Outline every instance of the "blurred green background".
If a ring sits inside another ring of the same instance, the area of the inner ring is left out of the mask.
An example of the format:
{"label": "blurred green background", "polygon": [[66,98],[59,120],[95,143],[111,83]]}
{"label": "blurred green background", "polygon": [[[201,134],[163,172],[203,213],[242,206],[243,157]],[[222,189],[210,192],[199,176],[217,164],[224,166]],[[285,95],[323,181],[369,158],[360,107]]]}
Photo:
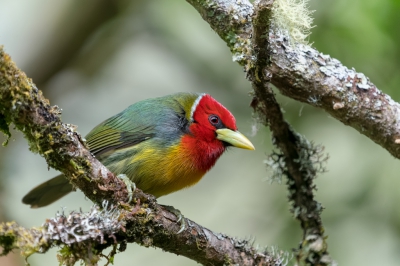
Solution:
{"label": "blurred green background", "polygon": [[[181,91],[209,92],[236,115],[240,131],[248,135],[257,148],[255,152],[233,149],[223,156],[217,164],[197,186],[158,199],[160,203],[175,206],[187,217],[215,231],[242,238],[252,238],[261,247],[275,245],[284,250],[290,250],[298,246],[301,236],[299,225],[290,215],[285,186],[270,182],[263,161],[271,149],[269,131],[262,127],[253,135],[255,126],[249,106],[251,86],[245,79],[242,68],[232,61],[229,49],[192,7],[184,1],[173,0],[121,1],[101,0],[71,1],[31,0],[0,0],[0,42],[15,61],[34,81],[54,105],[59,105],[63,110],[63,122],[79,125],[78,131],[84,135],[100,122],[137,101]],[[323,216],[331,256],[341,265],[399,265],[400,257],[400,185],[400,163],[380,147],[354,130],[341,124],[322,111],[283,97],[278,96],[287,118],[299,132],[311,140],[324,145],[330,157],[327,167],[330,171],[315,180],[318,186],[317,199],[326,207]],[[400,1],[353,0],[314,0],[309,3],[314,12],[316,26],[312,31],[310,42],[320,51],[338,59],[348,67],[364,73],[383,91],[398,101],[400,97],[400,49]],[[70,211],[81,207],[87,211],[92,204],[78,191],[43,209],[33,210],[21,203],[21,198],[30,188],[58,174],[53,170],[48,171],[44,158],[29,152],[27,143],[19,132],[14,132],[13,139],[6,148],[0,148],[0,220],[15,220],[25,227],[38,226],[64,206]],[[188,259],[158,250],[129,244],[126,252],[116,255],[115,265],[197,265]],[[32,266],[45,265],[58,265],[54,249],[44,255],[34,255],[28,259]],[[23,265],[18,255],[0,259],[0,265]]]}

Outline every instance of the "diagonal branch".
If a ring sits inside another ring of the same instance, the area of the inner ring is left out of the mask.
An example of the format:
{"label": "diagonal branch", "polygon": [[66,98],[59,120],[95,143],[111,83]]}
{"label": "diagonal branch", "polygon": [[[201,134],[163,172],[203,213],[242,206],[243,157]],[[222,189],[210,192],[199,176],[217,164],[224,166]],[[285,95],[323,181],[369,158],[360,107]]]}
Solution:
{"label": "diagonal branch", "polygon": [[320,155],[321,150],[293,131],[284,119],[269,84],[275,85],[282,94],[324,110],[343,123],[352,127],[389,151],[394,156],[400,159],[400,105],[376,88],[365,75],[345,67],[337,60],[325,55],[306,45],[293,43],[283,30],[269,25],[272,1],[255,1],[253,6],[247,1],[221,0],[207,1],[186,0],[195,7],[202,16],[227,44],[233,55],[233,60],[244,66],[247,75],[253,85],[255,96],[252,105],[262,119],[263,123],[270,126],[275,142],[283,154],[275,154],[285,162],[282,172],[288,177],[289,198],[292,203],[292,212],[301,223],[304,233],[298,256],[311,264],[325,264],[331,261],[327,253],[325,239],[320,214],[323,207],[313,199],[313,180],[320,169],[320,163],[325,159]]}
{"label": "diagonal branch", "polygon": [[[68,215],[57,213],[56,217],[47,219],[41,227],[28,229],[19,226],[16,222],[0,223],[0,246],[5,254],[17,248],[21,249],[22,255],[27,257],[35,253],[44,253],[55,245],[62,247],[63,251],[58,257],[61,265],[72,265],[80,259],[88,265],[96,265],[101,256],[104,249],[112,245],[115,251],[118,243],[120,252],[124,251],[127,243],[135,242],[141,245],[159,247],[166,251],[192,259],[204,265],[255,265],[276,266],[283,265],[284,261],[288,258],[286,254],[275,254],[274,258],[266,252],[256,252],[248,241],[232,238],[222,234],[215,233],[187,219],[190,228],[179,234],[175,234],[179,228],[174,215],[155,203],[154,198],[139,204],[129,211],[119,208],[104,206],[102,210],[97,206],[93,207],[89,213],[73,212]],[[111,257],[105,257],[110,261]]]}
{"label": "diagonal branch", "polygon": [[[400,158],[400,105],[378,89],[365,75],[342,65],[339,60],[331,58],[306,45],[298,44],[289,45],[289,36],[272,27],[267,35],[269,44],[266,53],[269,57],[270,64],[264,67],[263,73],[270,77],[270,82],[278,88],[281,93],[296,100],[307,103],[324,110],[343,123],[354,128],[387,150],[396,158]],[[247,72],[254,64],[253,59],[252,36],[253,32],[252,17],[254,13],[254,8],[248,0],[237,1],[233,0],[187,0],[222,38],[226,43],[232,52],[233,60],[244,66]]]}
{"label": "diagonal branch", "polygon": [[[177,217],[163,206],[157,204],[155,198],[136,189],[133,200],[134,206],[123,203],[128,195],[124,183],[117,178],[90,153],[80,135],[74,130],[74,126],[61,123],[60,110],[57,106],[52,106],[26,75],[18,69],[7,53],[0,46],[0,130],[8,134],[11,123],[23,133],[29,143],[31,151],[38,153],[45,158],[49,166],[62,171],[72,184],[83,191],[88,198],[99,204],[105,200],[118,207],[118,214],[112,219],[108,216],[99,216],[100,220],[86,219],[93,214],[73,213],[71,220],[62,216],[47,220],[42,228],[25,229],[14,223],[0,223],[0,245],[3,249],[3,255],[15,248],[24,248],[25,255],[29,255],[33,252],[44,252],[54,244],[70,248],[69,254],[84,254],[77,259],[89,259],[87,251],[100,252],[107,247],[118,243],[122,251],[126,243],[136,243],[146,246],[159,247],[165,251],[184,256],[206,265],[222,265],[226,264],[249,265],[281,265],[282,259],[271,256],[267,251],[259,252],[246,241],[239,240],[212,231],[186,219],[188,225],[184,231],[177,235],[180,227]],[[105,227],[100,223],[100,235],[92,234],[92,230],[84,230],[85,226],[91,228],[95,223],[110,219],[114,226]],[[75,241],[71,247],[71,237],[61,237],[59,232],[70,232],[73,236],[78,225],[82,225],[79,230],[79,241]],[[72,228],[68,221],[74,222]],[[115,241],[106,241],[110,237]],[[55,234],[54,227],[58,230]]]}

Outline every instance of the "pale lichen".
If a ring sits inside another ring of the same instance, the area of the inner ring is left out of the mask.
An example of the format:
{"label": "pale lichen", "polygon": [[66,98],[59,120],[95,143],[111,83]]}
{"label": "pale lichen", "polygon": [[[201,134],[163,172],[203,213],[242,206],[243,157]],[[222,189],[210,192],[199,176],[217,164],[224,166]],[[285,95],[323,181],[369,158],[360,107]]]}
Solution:
{"label": "pale lichen", "polygon": [[72,265],[79,260],[83,261],[86,265],[94,265],[101,257],[108,257],[100,254],[102,250],[101,245],[109,241],[116,246],[117,242],[115,233],[125,230],[125,223],[121,217],[121,211],[115,206],[110,204],[104,200],[102,206],[94,205],[89,212],[85,213],[81,211],[74,211],[67,215],[62,211],[57,213],[55,217],[48,219],[41,227],[28,229],[20,226],[16,222],[0,223],[0,246],[3,247],[3,251],[0,255],[5,255],[15,249],[21,249],[21,256],[28,257],[35,253],[44,253],[55,244],[62,247],[58,255],[58,259],[61,265]]}
{"label": "pale lichen", "polygon": [[309,10],[308,5],[308,0],[277,0],[273,2],[272,15],[272,24],[275,31],[279,31],[290,37],[290,43],[300,43],[307,44],[307,37],[310,35],[310,31],[313,26],[313,19],[310,15],[315,11]]}

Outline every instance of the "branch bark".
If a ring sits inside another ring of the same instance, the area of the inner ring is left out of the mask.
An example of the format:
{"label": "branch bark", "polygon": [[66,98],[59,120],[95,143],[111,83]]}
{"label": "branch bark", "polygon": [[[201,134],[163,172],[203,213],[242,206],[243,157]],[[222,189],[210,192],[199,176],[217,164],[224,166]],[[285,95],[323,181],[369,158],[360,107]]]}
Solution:
{"label": "branch bark", "polygon": [[315,187],[313,180],[319,171],[323,171],[321,164],[326,158],[321,153],[321,148],[315,146],[294,131],[283,118],[280,108],[269,84],[275,85],[281,93],[294,99],[321,108],[343,123],[352,127],[386,149],[396,158],[400,158],[400,129],[399,104],[377,89],[364,74],[348,69],[337,60],[325,55],[306,45],[293,43],[283,30],[271,26],[271,11],[274,1],[256,0],[252,6],[249,1],[219,0],[210,1],[194,0],[187,0],[213,28],[226,43],[232,52],[233,60],[244,66],[248,79],[252,82],[255,96],[251,105],[260,117],[260,121],[271,128],[274,143],[282,152],[273,154],[271,164],[287,177],[289,200],[292,205],[292,213],[300,221],[303,232],[303,239],[297,252],[297,260],[312,265],[326,265],[332,262],[328,254],[321,217],[322,206],[314,200],[313,191]]}
{"label": "branch bark", "polygon": [[[269,45],[263,48],[269,57],[270,64],[265,66],[262,71],[265,75],[270,77],[270,82],[283,94],[294,99],[322,109],[344,124],[352,127],[384,148],[396,158],[400,158],[400,104],[392,100],[390,96],[381,91],[362,73],[357,72],[342,65],[340,61],[318,51],[310,46],[301,44],[290,44],[288,36],[276,29],[270,29],[266,35]],[[254,64],[254,55],[251,41],[253,32],[253,15],[255,10],[252,4],[246,0],[237,1],[233,0],[187,0],[200,14],[205,21],[209,23],[211,27],[226,43],[232,52],[233,60],[244,66],[247,72]]]}
{"label": "branch bark", "polygon": [[[74,126],[61,123],[60,110],[57,106],[52,106],[32,82],[14,63],[1,46],[0,51],[0,130],[8,134],[11,123],[23,133],[30,145],[31,151],[39,153],[46,159],[48,165],[64,173],[72,184],[83,191],[88,198],[99,204],[105,200],[111,204],[118,206],[118,215],[96,216],[98,220],[89,222],[86,218],[93,214],[72,213],[69,219],[63,215],[59,215],[54,219],[48,219],[41,228],[24,229],[15,223],[0,223],[0,247],[3,247],[3,256],[15,248],[23,248],[23,254],[27,256],[35,252],[44,252],[54,245],[68,247],[69,252],[65,252],[61,258],[63,263],[69,265],[77,259],[94,262],[87,256],[92,256],[91,250],[97,255],[108,246],[119,244],[122,251],[127,243],[136,243],[146,246],[154,246],[175,254],[185,256],[205,265],[224,265],[228,264],[249,265],[281,265],[281,258],[271,256],[267,251],[259,252],[246,241],[236,239],[214,232],[197,224],[189,219],[183,218],[189,226],[179,234],[180,226],[177,217],[163,206],[158,204],[153,196],[144,193],[138,189],[134,192],[133,205],[124,203],[128,195],[124,182],[115,177],[111,172],[92,156],[79,134],[74,130]],[[103,221],[109,221],[113,226],[105,227]],[[98,226],[97,234],[93,234],[93,227]],[[111,237],[114,241],[106,241]]]}
{"label": "branch bark", "polygon": [[321,152],[303,137],[294,131],[289,124],[285,121],[279,104],[276,100],[272,89],[270,85],[271,80],[271,76],[263,71],[270,66],[271,62],[268,55],[269,38],[267,38],[270,28],[271,13],[274,1],[255,0],[254,5],[255,11],[253,15],[253,30],[252,39],[254,55],[254,66],[247,72],[249,80],[251,80],[253,87],[255,96],[251,105],[259,116],[262,123],[270,128],[275,145],[280,149],[281,154],[275,154],[278,160],[273,163],[278,163],[282,159],[285,165],[278,170],[287,177],[288,197],[291,204],[291,211],[294,216],[300,223],[303,230],[303,238],[299,247],[296,253],[298,262],[305,262],[309,265],[325,265],[333,263],[328,253],[326,239],[322,222],[320,215],[322,210],[321,205],[314,198],[314,192],[315,186],[312,181],[317,177],[318,169],[316,165],[320,164],[321,155],[317,156],[316,160],[312,160],[314,156]]}

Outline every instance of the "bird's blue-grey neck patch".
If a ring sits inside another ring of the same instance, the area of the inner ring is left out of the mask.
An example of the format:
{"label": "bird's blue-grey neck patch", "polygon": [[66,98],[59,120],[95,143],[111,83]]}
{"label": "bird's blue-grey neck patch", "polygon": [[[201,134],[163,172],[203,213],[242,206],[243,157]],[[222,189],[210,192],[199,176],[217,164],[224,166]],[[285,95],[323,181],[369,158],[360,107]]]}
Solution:
{"label": "bird's blue-grey neck patch", "polygon": [[190,118],[190,123],[193,122],[193,116],[196,109],[198,105],[201,100],[201,99],[207,94],[204,93],[200,94],[196,100],[194,102],[191,109]]}

